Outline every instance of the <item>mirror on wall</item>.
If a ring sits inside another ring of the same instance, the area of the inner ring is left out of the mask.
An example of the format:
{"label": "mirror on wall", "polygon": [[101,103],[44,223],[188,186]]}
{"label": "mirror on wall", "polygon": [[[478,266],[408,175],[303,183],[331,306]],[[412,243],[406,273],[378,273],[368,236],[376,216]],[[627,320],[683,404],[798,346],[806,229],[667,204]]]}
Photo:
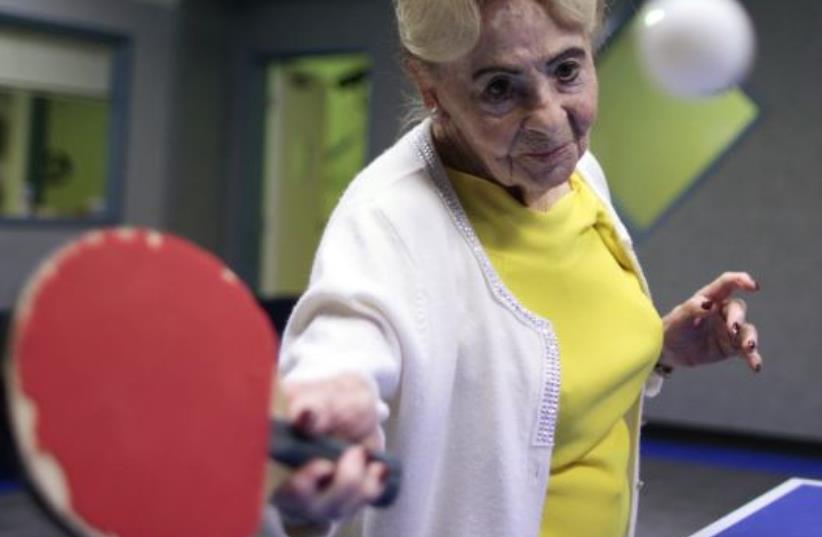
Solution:
{"label": "mirror on wall", "polygon": [[116,46],[109,42],[0,24],[0,221],[51,221],[99,219],[112,217],[113,209],[111,169]]}
{"label": "mirror on wall", "polygon": [[264,296],[295,296],[301,294],[307,283],[313,256],[330,213],[350,181],[364,166],[367,152],[371,63],[367,55],[354,53],[297,56],[271,61],[266,68],[266,92],[263,149],[260,250],[258,291]]}

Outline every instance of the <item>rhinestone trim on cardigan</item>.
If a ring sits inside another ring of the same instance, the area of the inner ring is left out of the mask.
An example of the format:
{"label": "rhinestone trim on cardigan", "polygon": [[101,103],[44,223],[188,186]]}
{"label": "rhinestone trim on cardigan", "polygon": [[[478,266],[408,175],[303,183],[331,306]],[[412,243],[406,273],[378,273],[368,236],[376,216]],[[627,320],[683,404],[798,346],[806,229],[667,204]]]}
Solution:
{"label": "rhinestone trim on cardigan", "polygon": [[536,426],[532,436],[532,444],[536,447],[553,447],[559,407],[560,365],[557,337],[550,322],[532,313],[523,306],[504,285],[493,267],[472,227],[446,174],[444,167],[434,149],[429,126],[424,124],[420,130],[421,134],[415,139],[415,144],[426,165],[428,171],[457,228],[470,247],[495,297],[523,321],[539,332],[543,342],[542,371],[540,402],[537,413]]}

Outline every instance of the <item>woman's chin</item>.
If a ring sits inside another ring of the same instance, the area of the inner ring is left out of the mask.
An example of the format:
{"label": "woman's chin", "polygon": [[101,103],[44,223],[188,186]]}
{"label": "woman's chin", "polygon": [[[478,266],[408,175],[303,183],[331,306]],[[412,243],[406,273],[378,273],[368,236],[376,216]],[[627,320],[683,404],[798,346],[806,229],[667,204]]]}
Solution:
{"label": "woman's chin", "polygon": [[522,166],[523,173],[521,182],[526,183],[536,189],[546,191],[566,183],[574,171],[576,163],[575,159],[571,165],[569,162],[564,162],[559,165],[547,166],[549,165],[537,166],[531,164],[526,167]]}

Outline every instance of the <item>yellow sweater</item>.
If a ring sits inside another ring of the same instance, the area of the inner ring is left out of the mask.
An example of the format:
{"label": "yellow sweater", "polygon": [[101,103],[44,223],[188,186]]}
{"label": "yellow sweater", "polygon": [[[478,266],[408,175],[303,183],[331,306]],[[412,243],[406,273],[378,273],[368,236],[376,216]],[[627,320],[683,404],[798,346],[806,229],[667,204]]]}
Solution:
{"label": "yellow sweater", "polygon": [[551,472],[539,537],[623,537],[627,528],[630,498],[628,468],[630,441],[624,416],[639,397],[643,384],[658,357],[662,343],[662,322],[631,268],[605,210],[591,190],[575,173],[570,180],[571,191],[543,214],[524,207],[503,188],[489,181],[448,169],[449,178],[493,266],[509,290],[527,309],[551,321],[558,337],[561,365],[559,416],[551,465]]}

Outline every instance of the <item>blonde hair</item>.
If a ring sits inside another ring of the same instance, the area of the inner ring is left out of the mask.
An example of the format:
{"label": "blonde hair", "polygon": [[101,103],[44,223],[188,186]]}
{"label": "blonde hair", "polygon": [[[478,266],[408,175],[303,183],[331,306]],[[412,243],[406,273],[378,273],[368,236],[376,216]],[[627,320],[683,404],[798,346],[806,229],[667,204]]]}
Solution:
{"label": "blonde hair", "polygon": [[[428,63],[442,63],[458,58],[471,50],[479,39],[481,28],[481,9],[486,0],[394,0],[394,4],[400,39],[406,53]],[[590,36],[594,34],[600,25],[603,9],[603,0],[537,0],[560,24],[580,28]]]}

